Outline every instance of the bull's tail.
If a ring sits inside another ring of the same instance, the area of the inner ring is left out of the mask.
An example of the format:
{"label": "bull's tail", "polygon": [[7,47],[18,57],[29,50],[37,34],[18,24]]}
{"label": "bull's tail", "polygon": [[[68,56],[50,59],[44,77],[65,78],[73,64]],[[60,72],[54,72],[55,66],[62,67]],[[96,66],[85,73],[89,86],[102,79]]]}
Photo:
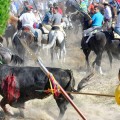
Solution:
{"label": "bull's tail", "polygon": [[16,63],[21,64],[25,61],[17,55],[12,55],[11,60],[13,63],[18,64]]}
{"label": "bull's tail", "polygon": [[73,91],[75,86],[75,80],[73,76],[73,72],[70,70],[67,71],[70,77],[70,81],[68,83],[65,88],[65,90]]}
{"label": "bull's tail", "polygon": [[91,73],[87,76],[82,79],[79,83],[77,87],[77,92],[79,92],[82,88],[86,86],[86,85],[83,84],[87,83],[94,74],[93,72]]}

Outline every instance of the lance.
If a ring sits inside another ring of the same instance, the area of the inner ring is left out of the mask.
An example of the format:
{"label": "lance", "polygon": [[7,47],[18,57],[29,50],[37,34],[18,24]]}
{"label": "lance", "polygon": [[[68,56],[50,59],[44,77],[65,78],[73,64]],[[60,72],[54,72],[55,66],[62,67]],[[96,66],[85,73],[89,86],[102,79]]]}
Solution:
{"label": "lance", "polygon": [[54,80],[57,85],[59,88],[62,94],[74,108],[76,110],[83,120],[87,120],[83,114],[81,112],[78,107],[77,107],[69,96],[64,90],[58,82],[57,82],[52,74],[53,73],[50,73],[47,69],[42,63],[40,59],[38,58],[37,57],[33,52],[26,44],[25,41],[24,43],[22,39],[21,42],[21,43],[28,52],[32,57],[35,61],[37,61],[39,65],[42,70],[52,82]]}

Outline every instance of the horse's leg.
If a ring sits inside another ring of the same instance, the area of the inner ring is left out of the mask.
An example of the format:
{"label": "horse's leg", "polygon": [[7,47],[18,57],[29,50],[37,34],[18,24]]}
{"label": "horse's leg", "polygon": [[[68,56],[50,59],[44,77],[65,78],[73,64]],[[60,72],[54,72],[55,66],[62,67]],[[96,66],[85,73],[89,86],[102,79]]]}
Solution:
{"label": "horse's leg", "polygon": [[101,67],[101,63],[103,50],[101,51],[97,54],[97,55],[95,60],[96,64],[98,67],[98,69],[96,69],[100,72],[99,73],[103,75],[103,72]]}
{"label": "horse's leg", "polygon": [[6,98],[4,97],[3,97],[0,103],[0,105],[4,112],[11,115],[14,115],[13,111],[9,110],[11,109],[6,108],[6,104],[8,104],[8,102]]}
{"label": "horse's leg", "polygon": [[110,51],[108,49],[107,53],[109,58],[110,64],[111,69],[112,67],[112,55]]}
{"label": "horse's leg", "polygon": [[90,55],[91,50],[85,49],[83,49],[83,53],[84,52],[87,65],[87,69],[89,72],[90,68],[89,57],[89,53]]}

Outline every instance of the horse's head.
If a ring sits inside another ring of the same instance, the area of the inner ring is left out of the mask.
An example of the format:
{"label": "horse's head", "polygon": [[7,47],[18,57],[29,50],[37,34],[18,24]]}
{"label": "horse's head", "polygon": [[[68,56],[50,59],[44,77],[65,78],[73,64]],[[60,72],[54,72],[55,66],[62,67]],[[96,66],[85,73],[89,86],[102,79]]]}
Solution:
{"label": "horse's head", "polygon": [[79,24],[82,25],[82,29],[84,30],[89,28],[90,27],[89,24],[89,20],[91,19],[89,15],[83,12],[79,11],[80,12],[76,12],[76,13],[71,15],[71,20],[75,22],[76,20],[78,25]]}

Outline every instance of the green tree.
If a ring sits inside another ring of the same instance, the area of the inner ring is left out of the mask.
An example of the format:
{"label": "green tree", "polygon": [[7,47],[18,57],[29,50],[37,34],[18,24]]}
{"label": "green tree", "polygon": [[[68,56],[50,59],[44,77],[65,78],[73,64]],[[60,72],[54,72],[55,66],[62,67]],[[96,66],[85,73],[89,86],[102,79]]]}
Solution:
{"label": "green tree", "polygon": [[11,0],[0,0],[0,35],[2,35],[4,33],[7,23],[9,16],[10,4]]}

